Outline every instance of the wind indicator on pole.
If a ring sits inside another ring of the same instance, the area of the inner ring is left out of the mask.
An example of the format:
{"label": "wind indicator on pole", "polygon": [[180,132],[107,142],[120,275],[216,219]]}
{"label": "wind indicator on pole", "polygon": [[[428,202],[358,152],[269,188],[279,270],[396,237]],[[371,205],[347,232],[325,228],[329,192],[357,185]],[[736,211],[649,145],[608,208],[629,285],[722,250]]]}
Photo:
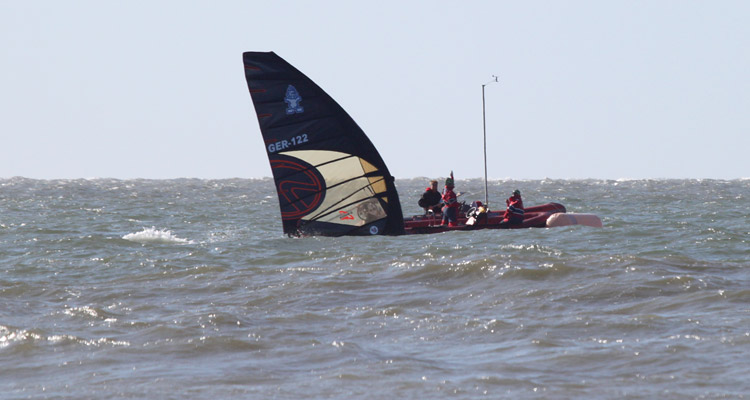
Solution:
{"label": "wind indicator on pole", "polygon": [[492,74],[493,80],[490,81],[482,85],[482,96],[483,118],[483,130],[484,152],[484,171],[485,193],[485,207],[488,207],[489,202],[488,199],[488,188],[487,165],[487,154],[486,147],[487,149],[486,140],[486,123],[485,100],[485,87],[492,83],[498,82],[498,76]]}

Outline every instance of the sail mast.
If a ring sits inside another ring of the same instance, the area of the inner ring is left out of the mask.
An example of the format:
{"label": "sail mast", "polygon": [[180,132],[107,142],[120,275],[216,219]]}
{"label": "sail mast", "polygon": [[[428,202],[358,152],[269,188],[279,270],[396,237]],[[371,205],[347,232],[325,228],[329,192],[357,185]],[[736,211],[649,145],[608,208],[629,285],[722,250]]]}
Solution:
{"label": "sail mast", "polygon": [[485,86],[486,86],[494,82],[498,82],[498,76],[492,75],[494,79],[482,85],[482,96],[483,118],[483,131],[484,153],[484,172],[485,194],[485,205],[487,208],[489,203],[488,198],[488,181],[487,170],[486,131],[486,123],[485,100]]}

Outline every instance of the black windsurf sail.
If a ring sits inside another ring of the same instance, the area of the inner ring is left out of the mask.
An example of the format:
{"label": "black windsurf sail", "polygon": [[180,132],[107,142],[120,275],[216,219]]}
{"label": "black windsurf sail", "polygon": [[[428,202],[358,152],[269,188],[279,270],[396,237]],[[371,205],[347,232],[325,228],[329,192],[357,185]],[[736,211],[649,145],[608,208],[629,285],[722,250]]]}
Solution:
{"label": "black windsurf sail", "polygon": [[395,235],[404,233],[403,216],[394,181],[381,157],[369,139],[348,114],[337,103],[309,78],[273,52],[245,52],[243,58],[246,78],[261,130],[279,198],[284,233],[292,235],[298,234],[331,236],[388,234]]}

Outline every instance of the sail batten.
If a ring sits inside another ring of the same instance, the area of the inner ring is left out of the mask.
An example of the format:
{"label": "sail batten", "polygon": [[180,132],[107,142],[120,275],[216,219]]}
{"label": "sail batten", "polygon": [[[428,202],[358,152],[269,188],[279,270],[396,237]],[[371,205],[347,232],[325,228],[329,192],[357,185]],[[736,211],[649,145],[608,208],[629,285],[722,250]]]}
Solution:
{"label": "sail batten", "polygon": [[247,84],[254,105],[276,186],[284,232],[291,235],[310,234],[335,236],[373,234],[404,234],[403,217],[393,178],[370,140],[348,114],[326,93],[310,79],[273,52],[248,52],[243,54]]}
{"label": "sail batten", "polygon": [[[311,165],[310,168],[303,170],[299,171],[299,173],[302,173],[308,170],[313,170],[338,161],[354,157],[350,155],[346,155],[339,159],[330,161],[327,161],[323,163],[315,165]],[[285,176],[280,174],[277,179],[281,179],[286,178],[294,174],[287,175]],[[287,153],[279,153],[283,155]]]}

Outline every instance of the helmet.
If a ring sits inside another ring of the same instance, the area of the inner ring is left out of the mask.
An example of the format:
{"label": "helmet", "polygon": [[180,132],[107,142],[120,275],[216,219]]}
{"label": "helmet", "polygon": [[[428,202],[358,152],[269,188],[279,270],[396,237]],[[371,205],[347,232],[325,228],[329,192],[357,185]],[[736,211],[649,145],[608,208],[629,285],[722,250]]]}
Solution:
{"label": "helmet", "polygon": [[447,178],[445,182],[445,186],[448,187],[454,187],[454,179],[452,178]]}
{"label": "helmet", "polygon": [[516,189],[515,189],[512,194],[515,196],[517,195],[518,196],[522,195],[521,194],[520,190]]}

